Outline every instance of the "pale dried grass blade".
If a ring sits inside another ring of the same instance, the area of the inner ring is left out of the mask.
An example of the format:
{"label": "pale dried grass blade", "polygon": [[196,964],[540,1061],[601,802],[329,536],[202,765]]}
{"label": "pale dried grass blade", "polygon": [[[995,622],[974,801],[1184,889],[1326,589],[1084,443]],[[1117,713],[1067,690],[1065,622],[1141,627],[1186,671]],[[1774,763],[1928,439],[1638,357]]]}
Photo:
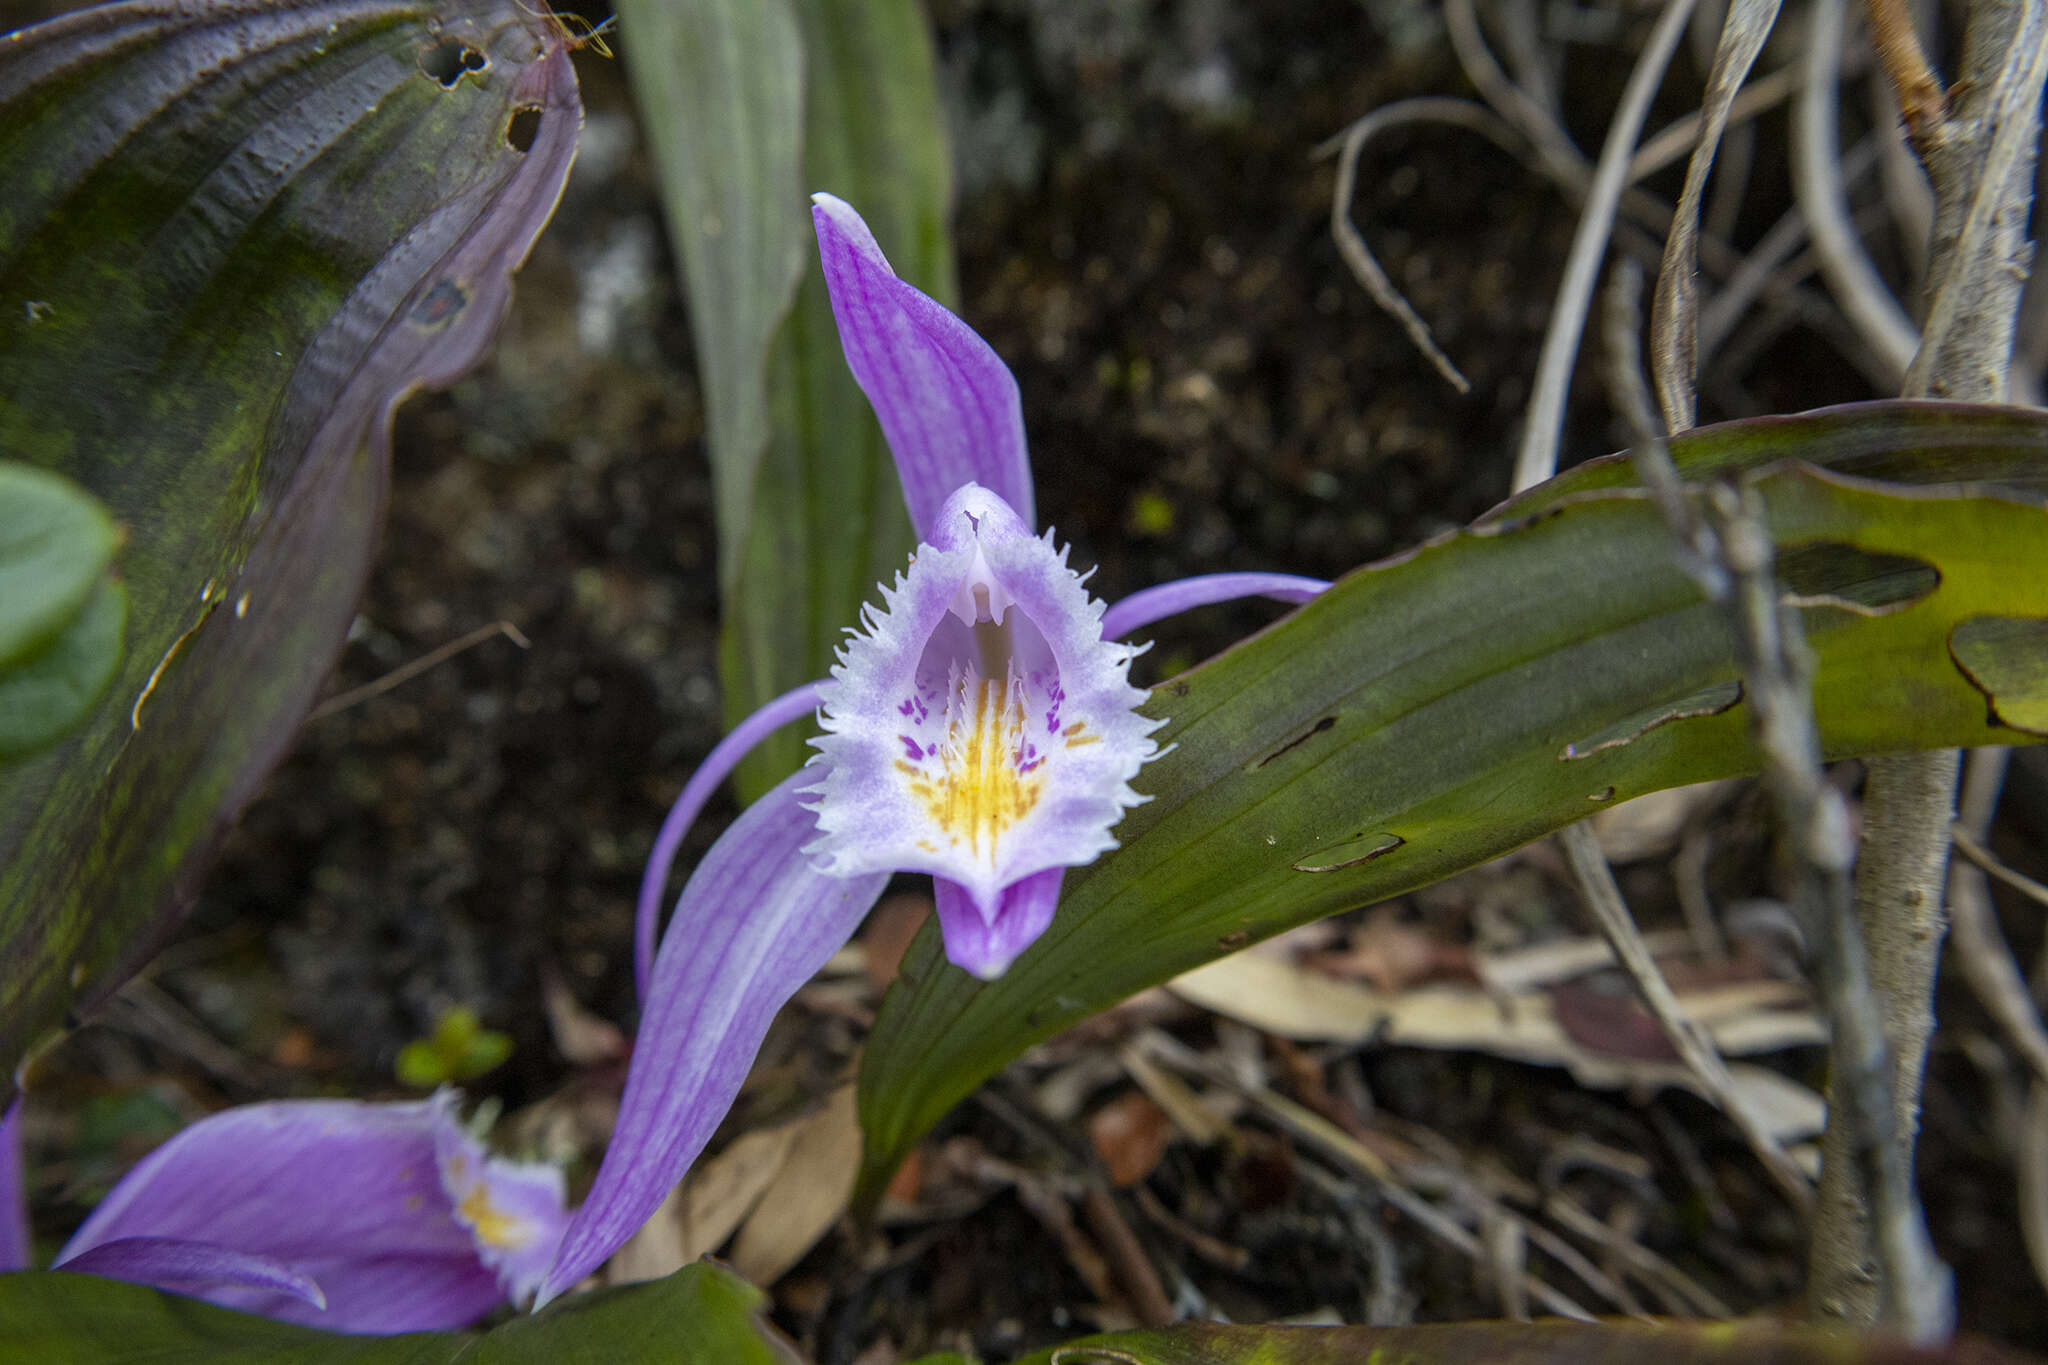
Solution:
{"label": "pale dried grass blade", "polygon": [[1697,280],[1700,210],[1708,178],[1735,99],[1773,27],[1780,7],[1779,0],[1730,0],[1702,104],[1703,130],[1690,160],[1654,291],[1650,325],[1652,375],[1667,428],[1676,433],[1695,424],[1696,402],[1698,286]]}

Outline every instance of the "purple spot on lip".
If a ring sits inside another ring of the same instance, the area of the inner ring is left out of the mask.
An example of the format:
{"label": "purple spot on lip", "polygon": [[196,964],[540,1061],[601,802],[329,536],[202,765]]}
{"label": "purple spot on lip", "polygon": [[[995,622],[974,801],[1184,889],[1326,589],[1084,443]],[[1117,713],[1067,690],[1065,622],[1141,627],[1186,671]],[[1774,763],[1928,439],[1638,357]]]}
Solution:
{"label": "purple spot on lip", "polygon": [[909,759],[913,761],[922,761],[926,756],[926,751],[920,747],[918,743],[909,736],[898,736],[905,747]]}
{"label": "purple spot on lip", "polygon": [[905,699],[898,707],[899,713],[905,716],[909,716],[913,713],[914,705],[914,699]]}

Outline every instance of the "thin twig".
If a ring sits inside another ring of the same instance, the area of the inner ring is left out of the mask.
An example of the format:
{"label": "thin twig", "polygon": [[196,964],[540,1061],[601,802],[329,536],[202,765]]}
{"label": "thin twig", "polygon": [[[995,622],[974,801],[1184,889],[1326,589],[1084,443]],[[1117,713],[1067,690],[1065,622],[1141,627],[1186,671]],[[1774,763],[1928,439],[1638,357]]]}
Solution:
{"label": "thin twig", "polygon": [[1355,121],[1340,138],[1317,148],[1319,155],[1333,145],[1341,146],[1331,210],[1331,230],[1343,260],[1378,305],[1400,322],[1409,339],[1460,394],[1470,393],[1470,383],[1434,340],[1429,328],[1391,283],[1350,218],[1358,161],[1366,141],[1389,128],[1417,122],[1445,123],[1479,133],[1512,155],[1519,155],[1523,148],[1505,123],[1483,107],[1466,100],[1423,96],[1379,108]]}
{"label": "thin twig", "polygon": [[[1407,1188],[1389,1163],[1330,1121],[1261,1084],[1247,1082],[1227,1066],[1215,1064],[1161,1032],[1149,1029],[1139,1042],[1151,1055],[1164,1064],[1231,1089],[1260,1109],[1296,1139],[1372,1179],[1381,1197],[1427,1232],[1476,1261],[1484,1259],[1484,1249],[1475,1235]],[[1525,1273],[1520,1282],[1530,1297],[1553,1314],[1590,1321],[1593,1314],[1533,1274]]]}
{"label": "thin twig", "polygon": [[1959,823],[1951,828],[1951,836],[1958,851],[1993,877],[2013,888],[2042,906],[2048,907],[2048,886],[2014,870],[1999,859],[1968,830]]}
{"label": "thin twig", "polygon": [[1666,1037],[1713,1101],[1734,1123],[1755,1156],[1801,1214],[1810,1211],[1814,1194],[1807,1178],[1745,1101],[1717,1050],[1686,1013],[1645,944],[1588,824],[1582,823],[1567,827],[1559,836],[1583,900]]}
{"label": "thin twig", "polygon": [[532,648],[530,640],[510,621],[501,620],[474,630],[394,669],[369,683],[330,697],[314,708],[307,718],[309,723],[343,711],[391,690],[494,637],[503,636],[523,650]]}
{"label": "thin twig", "polygon": [[1874,46],[1887,74],[1910,136],[1917,142],[1931,135],[1938,135],[1946,110],[1946,99],[1940,82],[1926,59],[1904,0],[1866,0]]}
{"label": "thin twig", "polygon": [[1815,0],[1809,21],[1806,51],[1806,78],[1796,104],[1791,147],[1794,191],[1822,264],[1822,271],[1842,310],[1895,377],[1886,387],[1901,383],[1919,345],[1919,332],[1877,273],[1850,223],[1841,171],[1837,119],[1846,0]]}
{"label": "thin twig", "polygon": [[[1981,1003],[2033,1069],[2037,1083],[2048,1083],[2048,1034],[2008,944],[1998,926],[1985,872],[1974,860],[1952,860],[1949,870],[1948,892],[1952,939],[1958,966]],[[1966,838],[1974,847],[1988,833],[2010,751],[2002,747],[1986,747],[1971,752],[1954,834],[1959,847]]]}
{"label": "thin twig", "polygon": [[1650,105],[1690,14],[1695,0],[1668,0],[1629,78],[1610,125],[1568,258],[1540,355],[1515,466],[1514,490],[1519,492],[1551,476],[1556,468],[1566,395],[1602,259],[1605,254],[1626,179],[1628,163]]}
{"label": "thin twig", "polygon": [[[1677,119],[1644,141],[1631,159],[1629,179],[1635,184],[1692,153],[1706,120],[1703,111],[1696,110]],[[1774,70],[1741,88],[1730,104],[1726,120],[1729,131],[1788,100],[1798,90],[1804,75],[1802,67],[1791,65]]]}

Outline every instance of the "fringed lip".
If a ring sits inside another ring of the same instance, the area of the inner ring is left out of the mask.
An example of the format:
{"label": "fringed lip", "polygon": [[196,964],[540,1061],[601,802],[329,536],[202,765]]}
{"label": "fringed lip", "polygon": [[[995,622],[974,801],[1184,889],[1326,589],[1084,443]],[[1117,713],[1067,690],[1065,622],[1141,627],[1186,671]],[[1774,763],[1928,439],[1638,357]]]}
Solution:
{"label": "fringed lip", "polygon": [[1102,604],[1090,597],[1051,539],[1034,535],[997,493],[971,484],[952,495],[936,519],[932,538],[842,651],[839,665],[820,691],[824,736],[815,741],[817,839],[804,850],[822,870],[843,875],[888,869],[927,872],[960,886],[986,921],[994,921],[1004,889],[1047,870],[1085,864],[1115,844],[1109,830],[1140,797],[1128,783],[1157,750],[1149,736],[1159,723],[1135,713],[1146,694],[1127,681],[1133,648],[1101,639]]}

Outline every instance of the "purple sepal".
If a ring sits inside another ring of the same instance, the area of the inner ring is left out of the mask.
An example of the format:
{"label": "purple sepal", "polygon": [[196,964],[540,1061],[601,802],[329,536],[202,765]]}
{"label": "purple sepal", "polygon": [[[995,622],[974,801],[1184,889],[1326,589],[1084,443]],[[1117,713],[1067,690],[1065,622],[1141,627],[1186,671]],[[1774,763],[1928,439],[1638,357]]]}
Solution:
{"label": "purple sepal", "polygon": [[829,194],[815,194],[813,213],[824,276],[847,363],[874,409],[891,448],[915,530],[920,541],[931,541],[934,522],[947,497],[963,485],[976,482],[1000,495],[1027,526],[1035,524],[1032,482],[1016,380],[990,346],[958,317],[896,275],[864,221],[847,203]]}
{"label": "purple sepal", "polygon": [[686,834],[720,783],[754,748],[777,729],[816,710],[820,683],[809,683],[773,699],[742,721],[713,748],[688,780],[662,824],[643,873],[636,912],[635,939],[635,986],[641,998],[645,1000],[655,951],[660,910],[669,873]]}
{"label": "purple sepal", "polygon": [[229,1109],[190,1126],[143,1159],[87,1219],[57,1259],[58,1268],[71,1268],[97,1248],[135,1238],[171,1239],[269,1259],[318,1284],[327,1299],[325,1311],[290,1293],[239,1285],[203,1290],[201,1296],[226,1306],[339,1331],[380,1333],[464,1327],[506,1300],[498,1276],[482,1262],[471,1232],[458,1219],[437,1160],[437,1135],[454,1121],[451,1095],[423,1103],[385,1105],[340,1101],[284,1101]]}
{"label": "purple sepal", "polygon": [[1236,572],[1193,576],[1143,589],[1119,600],[1105,611],[1101,624],[1103,638],[1113,640],[1162,619],[1190,609],[1258,595],[1297,605],[1312,599],[1330,586],[1329,581],[1294,575],[1256,572]]}
{"label": "purple sepal", "polygon": [[18,1091],[0,1119],[0,1271],[22,1270],[30,1267],[33,1245],[28,1217],[20,1124],[23,1097]]}
{"label": "purple sepal", "polygon": [[985,917],[970,891],[946,878],[934,878],[935,907],[948,960],[981,980],[992,980],[1002,975],[1016,958],[1042,934],[1052,920],[1058,901],[1064,868],[1054,867],[1027,877],[1002,889],[994,915]]}
{"label": "purple sepal", "polygon": [[545,1304],[591,1273],[639,1228],[697,1157],[735,1098],[777,1011],[851,936],[890,878],[887,872],[840,877],[817,872],[800,851],[817,836],[814,815],[797,795],[816,775],[800,771],[748,808],[709,851],[684,888],[657,955],[612,1139],[587,1198],[571,1223],[537,1301]]}
{"label": "purple sepal", "polygon": [[310,1306],[318,1314],[328,1307],[323,1292],[313,1279],[274,1259],[213,1244],[163,1237],[138,1236],[105,1241],[61,1263],[64,1271],[91,1274],[211,1297],[223,1289],[241,1289],[267,1300],[281,1296]]}

